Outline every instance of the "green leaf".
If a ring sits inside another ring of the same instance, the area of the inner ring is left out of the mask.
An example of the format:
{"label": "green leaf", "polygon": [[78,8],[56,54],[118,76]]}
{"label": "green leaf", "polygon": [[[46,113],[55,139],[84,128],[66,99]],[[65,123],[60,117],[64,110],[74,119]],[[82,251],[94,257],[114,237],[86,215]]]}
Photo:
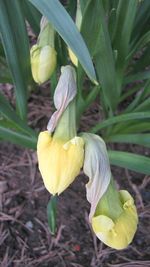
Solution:
{"label": "green leaf", "polygon": [[29,58],[30,60],[29,51],[29,46],[27,33],[23,17],[20,6],[20,1],[16,0],[0,0],[0,29],[2,41],[4,48],[7,60],[12,76],[13,81],[15,85],[16,103],[19,114],[22,119],[26,119],[27,111],[27,89],[29,73]]}
{"label": "green leaf", "polygon": [[72,18],[75,18],[76,14],[77,1],[75,0],[69,0],[67,3],[66,9],[68,13],[69,13]]}
{"label": "green leaf", "polygon": [[149,69],[150,57],[150,45],[145,48],[144,49],[143,54],[141,55],[139,59],[134,62],[133,61],[132,68],[133,68],[132,75],[138,73],[137,78],[138,81],[138,75],[144,71],[142,70],[146,70],[146,68]]}
{"label": "green leaf", "polygon": [[36,149],[37,139],[36,137],[31,137],[24,134],[20,132],[16,132],[15,130],[11,129],[8,128],[8,125],[4,126],[4,125],[0,120],[0,138],[2,138],[4,140],[9,141],[15,144],[30,148],[35,150]]}
{"label": "green leaf", "polygon": [[128,90],[127,90],[123,93],[122,94],[120,97],[120,102],[122,102],[127,98],[135,93],[139,90],[141,89],[141,84],[136,84],[131,87],[133,88],[128,88]]}
{"label": "green leaf", "polygon": [[149,111],[150,109],[150,97],[144,101],[140,104],[134,109],[134,112]]}
{"label": "green leaf", "polygon": [[100,86],[94,86],[90,91],[90,92],[86,98],[87,99],[82,99],[80,96],[77,100],[77,121],[80,121],[80,119],[84,111],[87,110],[87,109],[94,101],[100,92]]}
{"label": "green leaf", "polygon": [[132,45],[131,43],[131,50],[128,56],[127,55],[127,60],[131,58],[134,53],[138,50],[142,48],[150,42],[150,31],[149,31],[145,33],[135,45]]}
{"label": "green leaf", "polygon": [[[89,0],[79,0],[80,2],[81,9],[82,13],[83,13],[86,7],[89,2]],[[71,1],[73,0],[69,0]]]}
{"label": "green leaf", "polygon": [[143,156],[132,153],[125,152],[121,151],[108,151],[110,162],[113,165],[129,169],[130,170],[141,173],[148,174],[149,176],[150,172],[150,158]]}
{"label": "green leaf", "polygon": [[150,70],[145,70],[147,71],[142,71],[142,72],[130,75],[125,78],[124,83],[126,84],[134,82],[143,80],[150,79]]}
{"label": "green leaf", "polygon": [[106,141],[108,142],[123,143],[128,143],[140,145],[147,147],[150,147],[150,134],[118,134],[110,136],[109,135],[108,140],[106,137]]}
{"label": "green leaf", "polygon": [[4,118],[5,118],[10,121],[11,121],[11,122],[13,126],[14,127],[19,130],[31,136],[36,136],[36,134],[25,122],[21,120],[19,116],[17,116],[17,115],[11,106],[8,102],[6,98],[5,98],[3,94],[0,93],[0,112]]}
{"label": "green leaf", "polygon": [[125,121],[128,122],[126,121],[134,120],[132,121],[137,120],[145,120],[146,118],[150,118],[150,112],[138,112],[136,113],[131,113],[115,116],[114,117],[103,121],[104,122],[98,123],[95,127],[94,126],[91,130],[92,133],[96,133],[102,129],[103,129],[117,123],[121,123]]}
{"label": "green leaf", "polygon": [[40,26],[41,14],[28,0],[21,0],[20,2],[22,9],[22,10],[24,13],[26,18],[33,30],[36,34],[39,34],[40,30]]}
{"label": "green leaf", "polygon": [[50,2],[46,0],[30,0],[30,1],[43,15],[47,17],[47,18],[53,25],[56,30],[61,36],[67,44],[72,50],[78,58],[85,71],[90,78],[95,82],[96,82],[96,77],[94,68],[87,48],[82,37],[73,21],[65,9],[58,0],[51,0]]}
{"label": "green leaf", "polygon": [[144,0],[139,3],[139,7],[138,8],[135,19],[133,32],[132,35],[132,43],[134,39],[134,43],[136,44],[138,40],[143,34],[146,29],[146,26],[150,27],[149,26],[149,22],[150,14],[149,9],[150,11],[150,1],[148,0]]}
{"label": "green leaf", "polygon": [[[93,6],[93,0],[89,0],[91,1],[87,1],[86,6],[84,10],[81,27],[80,31],[85,41],[91,55],[92,57],[96,51],[95,50],[99,45],[98,40],[99,42],[99,37],[100,25],[101,27],[99,16],[100,16],[99,7],[99,0],[95,0]],[[87,26],[88,24],[88,28]]]}
{"label": "green leaf", "polygon": [[122,89],[122,85],[124,77],[124,74],[125,68],[128,62],[127,62],[126,58],[128,54],[129,50],[129,47],[130,39],[133,27],[137,6],[138,1],[136,0],[131,0],[133,1],[127,0],[119,0],[118,3],[116,13],[116,22],[114,25],[114,34],[112,38],[112,42],[113,50],[117,52],[116,61],[116,75],[117,85],[121,93]]}
{"label": "green leaf", "polygon": [[56,196],[52,196],[47,206],[47,213],[48,219],[48,223],[50,230],[51,234],[55,234],[56,230],[56,220],[57,204],[57,198]]}
{"label": "green leaf", "polygon": [[118,132],[116,128],[116,132],[118,133],[124,134],[128,133],[126,134],[133,133],[141,133],[145,132],[150,131],[150,122],[149,122],[143,121],[145,122],[136,122],[132,123],[134,122],[127,123],[127,125],[124,125],[124,128],[122,124],[122,126],[120,130],[119,128]]}
{"label": "green leaf", "polygon": [[100,22],[100,25],[98,29],[98,33],[97,33],[99,38],[95,56],[94,55],[94,60],[96,67],[98,78],[100,83],[101,83],[104,101],[106,111],[108,108],[111,112],[114,111],[118,102],[120,93],[116,83],[116,82],[115,61],[111,45],[111,43],[110,39],[106,22],[106,18],[101,0],[99,0],[99,5],[97,5],[97,13],[99,13],[99,17],[98,18]]}
{"label": "green leaf", "polygon": [[148,107],[150,103],[150,99],[149,98],[144,101],[144,100],[150,93],[150,80],[148,80],[142,88],[141,88],[141,84],[140,87],[141,90],[136,95],[136,96],[133,100],[128,106],[125,110],[125,112],[132,112],[130,111],[134,110],[134,112],[141,111],[147,111],[144,109]]}
{"label": "green leaf", "polygon": [[9,69],[7,65],[7,63],[5,59],[6,58],[4,58],[0,56],[0,83],[12,83],[12,81]]}
{"label": "green leaf", "polygon": [[113,41],[113,49],[118,51],[117,63],[116,64],[118,75],[122,69],[122,72],[124,67],[126,57],[128,53],[130,37],[132,32],[133,27],[133,23],[134,21],[137,8],[137,0],[131,0],[133,1],[127,0],[119,0],[116,13],[116,24],[113,26],[115,27]]}

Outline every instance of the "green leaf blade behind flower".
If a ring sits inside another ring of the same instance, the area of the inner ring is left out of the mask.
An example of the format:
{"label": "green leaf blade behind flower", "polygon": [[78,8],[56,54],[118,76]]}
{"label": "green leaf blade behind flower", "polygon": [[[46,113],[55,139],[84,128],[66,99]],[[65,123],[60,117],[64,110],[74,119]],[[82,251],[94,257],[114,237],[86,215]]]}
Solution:
{"label": "green leaf blade behind flower", "polygon": [[[92,134],[93,133],[96,133],[101,130],[114,124],[118,123],[117,126],[120,126],[119,123],[125,122],[133,120],[135,122],[134,120],[143,120],[150,119],[150,113],[149,111],[147,112],[138,112],[134,113],[122,114],[106,120],[102,122],[97,124],[96,126],[91,129]],[[123,126],[124,128],[124,125]]]}
{"label": "green leaf blade behind flower", "polygon": [[110,136],[107,140],[107,142],[120,143],[128,143],[140,145],[147,147],[150,147],[150,134],[118,134]]}
{"label": "green leaf blade behind flower", "polygon": [[23,15],[21,11],[20,4],[19,0],[12,1],[14,0],[0,0],[0,27],[1,37],[5,52],[7,60],[12,76],[13,81],[15,86],[16,105],[19,115],[21,119],[26,120],[27,112],[27,93],[28,79],[30,76],[30,70],[29,66],[30,62],[29,45],[28,38]]}
{"label": "green leaf blade behind flower", "polygon": [[117,79],[115,67],[115,62],[114,51],[113,51],[106,21],[106,15],[104,10],[102,1],[100,0],[96,0],[97,6],[97,11],[99,14],[98,20],[99,26],[97,30],[98,41],[97,42],[97,47],[95,47],[94,61],[96,68],[98,79],[102,87],[102,89],[104,101],[105,110],[106,110],[111,114],[116,108],[117,104],[119,100],[120,93],[120,89],[117,84]]}
{"label": "green leaf blade behind flower", "polygon": [[150,158],[132,153],[121,151],[108,151],[110,162],[113,165],[121,167],[137,172],[147,174],[149,175],[150,173]]}
{"label": "green leaf blade behind flower", "polygon": [[95,72],[90,55],[82,37],[73,21],[65,9],[58,0],[52,0],[49,2],[46,0],[29,0],[43,15],[47,17],[47,18],[53,25],[56,30],[64,40],[66,43],[72,50],[75,53],[83,67],[85,71],[92,81],[93,80],[96,84],[96,76]]}
{"label": "green leaf blade behind flower", "polygon": [[11,143],[19,145],[25,147],[35,150],[36,149],[37,139],[37,138],[33,136],[33,137],[27,135],[21,132],[17,132],[16,130],[8,128],[11,123],[7,122],[0,122],[0,138],[7,141],[11,142]]}
{"label": "green leaf blade behind flower", "polygon": [[0,116],[1,114],[3,119],[4,118],[9,121],[10,121],[14,128],[17,129],[22,132],[26,134],[34,137],[37,136],[35,131],[33,130],[22,120],[20,118],[13,109],[12,107],[7,100],[4,95],[0,93]]}

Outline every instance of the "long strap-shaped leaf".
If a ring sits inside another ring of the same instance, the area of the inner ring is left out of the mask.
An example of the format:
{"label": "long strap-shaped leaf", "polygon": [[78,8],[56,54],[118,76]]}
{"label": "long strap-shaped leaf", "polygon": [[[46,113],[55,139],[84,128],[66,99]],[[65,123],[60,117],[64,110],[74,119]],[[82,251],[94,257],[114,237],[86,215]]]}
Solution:
{"label": "long strap-shaped leaf", "polygon": [[113,135],[109,137],[108,137],[107,141],[109,142],[122,143],[130,143],[140,145],[147,147],[150,147],[150,134],[115,134],[117,135]]}
{"label": "long strap-shaped leaf", "polygon": [[150,7],[150,1],[148,0],[143,0],[145,1],[140,1],[137,12],[134,24],[134,27],[132,35],[132,40],[135,45],[139,39],[143,34],[147,26],[149,29],[149,25],[150,11],[149,13]]}
{"label": "long strap-shaped leaf", "polygon": [[8,66],[7,67],[7,63],[4,57],[0,56],[0,82],[3,83],[12,83],[11,77]]}
{"label": "long strap-shaped leaf", "polygon": [[2,116],[12,123],[13,127],[14,127],[19,130],[31,136],[36,136],[36,134],[31,128],[27,126],[27,124],[20,119],[15,112],[6,99],[3,95],[3,94],[0,93],[0,114],[2,114]]}
{"label": "long strap-shaped leaf", "polygon": [[133,123],[133,121],[131,121],[125,125],[125,128],[123,124],[122,127],[117,131],[117,129],[115,129],[116,131],[115,130],[114,134],[118,133],[116,134],[130,134],[130,133],[134,134],[139,133],[150,132],[150,122],[149,124],[148,120],[142,120],[144,121],[140,120],[140,123],[137,119],[136,122]]}
{"label": "long strap-shaped leaf", "polygon": [[125,168],[138,172],[146,174],[150,174],[150,158],[143,156],[132,153],[125,152],[121,151],[108,151],[110,162],[113,165],[119,166]]}
{"label": "long strap-shaped leaf", "polygon": [[92,133],[96,133],[100,130],[114,124],[118,123],[122,123],[123,121],[138,120],[144,120],[148,118],[150,118],[150,112],[137,112],[135,113],[131,113],[115,116],[112,118],[106,120],[102,122],[97,124],[96,126],[91,129],[91,131]]}
{"label": "long strap-shaped leaf", "polygon": [[21,0],[20,2],[21,6],[26,18],[33,30],[36,34],[39,34],[40,30],[40,26],[41,14],[28,0]]}
{"label": "long strap-shaped leaf", "polygon": [[119,71],[120,73],[120,68],[123,69],[125,59],[127,55],[129,47],[129,43],[133,27],[133,23],[134,21],[137,8],[137,1],[135,0],[129,1],[131,0],[119,0],[117,9],[116,24],[115,26],[114,24],[115,30],[113,41],[113,45],[114,49],[118,51],[117,62],[118,73]]}
{"label": "long strap-shaped leaf", "polygon": [[12,143],[27,147],[29,148],[36,149],[37,138],[35,137],[31,137],[20,132],[16,132],[15,130],[11,129],[8,128],[8,126],[6,127],[2,125],[1,124],[0,122],[0,138],[3,138],[1,139],[6,140],[12,142]]}
{"label": "long strap-shaped leaf", "polygon": [[[106,15],[104,11],[102,0],[96,0],[97,6],[97,13],[99,13],[99,15],[98,19],[100,23],[100,27],[97,29],[99,33],[97,33],[99,38],[96,51],[94,58],[95,63],[98,76],[98,78],[102,86],[103,96],[104,96],[104,100],[106,107],[104,108],[109,108],[109,110],[114,111],[118,102],[119,96],[119,88],[117,87],[116,80],[115,61],[111,45],[111,43],[106,22]],[[96,17],[95,20],[97,19]]]}
{"label": "long strap-shaped leaf", "polygon": [[77,56],[80,62],[87,74],[91,79],[91,80],[96,81],[96,77],[94,68],[87,48],[83,40],[83,39],[68,13],[67,13],[65,9],[58,0],[53,0],[49,1],[45,0],[28,0],[45,16],[46,16],[48,20],[52,23],[54,27],[58,32],[67,44]]}
{"label": "long strap-shaped leaf", "polygon": [[28,39],[24,20],[20,8],[20,4],[18,0],[0,0],[0,29],[2,41],[7,59],[8,64],[11,72],[13,81],[15,85],[16,101],[18,112],[21,118],[22,119],[26,119],[27,107],[27,86],[28,80],[29,50]]}

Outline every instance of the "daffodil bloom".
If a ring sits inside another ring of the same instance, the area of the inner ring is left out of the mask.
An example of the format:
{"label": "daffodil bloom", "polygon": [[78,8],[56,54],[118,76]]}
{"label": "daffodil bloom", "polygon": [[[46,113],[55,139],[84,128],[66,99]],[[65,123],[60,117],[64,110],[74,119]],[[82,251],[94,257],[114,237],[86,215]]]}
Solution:
{"label": "daffodil bloom", "polygon": [[32,75],[36,83],[41,84],[48,80],[54,71],[56,66],[56,52],[54,48],[49,45],[45,45],[44,47],[40,47],[40,46],[36,44],[37,45],[33,45],[30,51],[31,59],[31,65]]}
{"label": "daffodil bloom", "polygon": [[51,136],[48,131],[45,131],[40,133],[38,141],[38,145],[37,150],[38,150],[39,166],[40,171],[44,181],[45,186],[50,193],[54,195],[57,193],[59,194],[65,190],[74,180],[77,175],[78,175],[83,164],[83,160],[84,152],[83,148],[84,144],[83,139],[77,136],[67,142],[60,139],[56,139]]}
{"label": "daffodil bloom", "polygon": [[60,78],[54,94],[54,101],[56,109],[49,122],[47,127],[48,131],[41,132],[39,135],[37,147],[37,153],[38,157],[39,167],[45,186],[50,193],[54,195],[59,194],[65,190],[73,181],[78,174],[79,174],[80,170],[83,165],[84,153],[84,142],[82,138],[76,135],[75,103],[74,99],[76,94],[76,88],[75,73],[73,67],[67,66],[62,68],[62,74]]}
{"label": "daffodil bloom", "polygon": [[106,147],[104,141],[100,137],[93,134],[86,134],[88,133],[82,135],[85,142],[85,154],[84,167],[83,169],[85,173],[89,177],[89,181],[86,186],[87,194],[87,198],[91,205],[89,219],[92,226],[93,230],[98,238],[107,245],[113,248],[118,249],[122,249],[127,247],[131,242],[133,238],[136,231],[137,227],[138,220],[137,213],[133,198],[127,191],[123,190],[118,191],[115,186],[111,174],[107,152]]}
{"label": "daffodil bloom", "polygon": [[[102,198],[98,204],[96,211],[92,219],[92,226],[95,233],[99,239],[109,246],[116,249],[123,249],[127,247],[132,241],[137,228],[138,219],[137,214],[136,208],[134,204],[134,201],[131,195],[127,191],[123,190],[117,191],[115,193],[115,189],[109,189],[113,186],[110,184],[109,188]],[[108,191],[112,190],[112,192]]]}
{"label": "daffodil bloom", "polygon": [[56,67],[57,58],[57,54],[54,47],[54,30],[52,26],[47,20],[45,17],[42,17],[41,22],[41,30],[38,39],[37,44],[33,45],[30,51],[31,67],[32,75],[34,80],[39,84],[40,84],[46,81],[50,78],[54,71]]}

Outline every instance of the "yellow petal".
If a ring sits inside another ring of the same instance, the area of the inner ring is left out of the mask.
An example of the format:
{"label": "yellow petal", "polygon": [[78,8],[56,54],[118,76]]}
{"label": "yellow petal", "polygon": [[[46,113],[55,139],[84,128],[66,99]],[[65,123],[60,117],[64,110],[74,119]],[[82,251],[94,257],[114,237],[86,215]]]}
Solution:
{"label": "yellow petal", "polygon": [[119,217],[114,221],[113,221],[109,218],[106,216],[101,215],[93,217],[92,222],[92,227],[98,238],[110,247],[117,249],[123,249],[127,247],[131,242],[133,238],[137,228],[138,219],[135,205],[133,199],[130,194],[126,191],[124,190],[119,191],[123,206],[123,211]]}
{"label": "yellow petal", "polygon": [[39,167],[45,186],[50,193],[54,195],[57,193],[59,194],[67,188],[73,181],[77,175],[78,175],[83,164],[84,152],[83,148],[84,144],[82,138],[76,136],[76,142],[70,142],[69,146],[64,148],[65,145],[64,141],[54,139],[50,137],[48,131],[40,133],[38,141],[37,150],[38,157]]}
{"label": "yellow petal", "polygon": [[78,60],[76,56],[70,48],[68,48],[69,56],[73,64],[77,67],[78,65]]}
{"label": "yellow petal", "polygon": [[93,217],[92,220],[92,225],[93,229],[96,234],[100,232],[105,232],[103,233],[110,231],[114,226],[115,225],[113,221],[108,217],[104,215],[98,215],[100,216]]}

